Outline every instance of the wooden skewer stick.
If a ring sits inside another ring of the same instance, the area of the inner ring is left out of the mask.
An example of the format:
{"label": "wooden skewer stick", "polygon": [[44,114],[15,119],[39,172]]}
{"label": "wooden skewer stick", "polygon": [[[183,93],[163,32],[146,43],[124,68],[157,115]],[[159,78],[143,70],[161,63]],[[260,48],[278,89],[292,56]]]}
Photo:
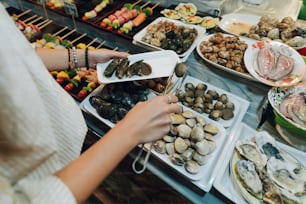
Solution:
{"label": "wooden skewer stick", "polygon": [[37,15],[34,15],[26,19],[22,20],[22,22],[26,23],[26,22],[31,20],[37,17]]}
{"label": "wooden skewer stick", "polygon": [[160,3],[160,2],[156,3],[152,8],[152,10],[156,8]]}
{"label": "wooden skewer stick", "polygon": [[39,26],[39,28],[40,30],[47,26],[48,25],[53,22],[52,20],[48,20],[46,23],[41,26]]}
{"label": "wooden skewer stick", "polygon": [[94,39],[89,43],[86,45],[86,49],[87,48],[92,45],[96,40],[97,42],[97,38]]}
{"label": "wooden skewer stick", "polygon": [[50,20],[47,19],[41,22],[36,24],[37,28],[38,27],[48,22]]}
{"label": "wooden skewer stick", "polygon": [[33,21],[26,23],[28,24],[32,24],[43,18],[44,17],[39,17],[34,20],[31,20]]}
{"label": "wooden skewer stick", "polygon": [[66,25],[65,27],[64,27],[60,30],[53,34],[52,35],[52,36],[56,36],[60,34],[62,32],[68,28]]}
{"label": "wooden skewer stick", "polygon": [[118,49],[118,47],[116,47],[112,50],[115,51],[119,50]]}
{"label": "wooden skewer stick", "polygon": [[142,1],[143,0],[138,0],[138,1],[132,4],[131,3],[131,8],[132,8],[136,5]]}
{"label": "wooden skewer stick", "polygon": [[85,33],[76,38],[72,41],[71,40],[71,44],[73,44],[80,39],[87,35],[87,33]]}
{"label": "wooden skewer stick", "polygon": [[144,5],[143,5],[139,8],[141,9],[148,5],[151,1],[146,2]]}
{"label": "wooden skewer stick", "polygon": [[68,32],[68,33],[61,37],[63,40],[65,38],[76,31],[76,29],[74,29]]}
{"label": "wooden skewer stick", "polygon": [[106,42],[107,41],[104,41],[100,43],[96,48],[97,49],[101,48]]}
{"label": "wooden skewer stick", "polygon": [[30,12],[32,10],[29,9],[15,16],[18,18],[19,18],[24,15]]}

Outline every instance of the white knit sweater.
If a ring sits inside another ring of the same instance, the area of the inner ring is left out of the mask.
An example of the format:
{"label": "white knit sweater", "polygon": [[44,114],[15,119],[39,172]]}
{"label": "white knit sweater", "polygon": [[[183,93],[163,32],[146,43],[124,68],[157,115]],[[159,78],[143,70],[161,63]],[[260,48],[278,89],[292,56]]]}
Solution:
{"label": "white knit sweater", "polygon": [[[0,203],[38,203],[40,204],[75,203],[75,199],[71,192],[65,184],[53,174],[71,161],[79,156],[81,148],[87,129],[86,125],[80,110],[75,102],[55,81],[50,75],[30,44],[16,27],[3,6],[0,4],[0,91]],[[8,149],[14,151],[8,152]]]}

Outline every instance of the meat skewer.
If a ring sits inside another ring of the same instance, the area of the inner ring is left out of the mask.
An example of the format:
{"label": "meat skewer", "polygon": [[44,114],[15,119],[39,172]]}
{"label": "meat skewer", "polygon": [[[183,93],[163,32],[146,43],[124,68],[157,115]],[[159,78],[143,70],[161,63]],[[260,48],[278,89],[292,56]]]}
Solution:
{"label": "meat skewer", "polygon": [[144,9],[143,9],[141,13],[139,13],[137,17],[132,20],[129,21],[122,26],[118,31],[118,33],[123,33],[127,34],[134,28],[132,27],[137,27],[145,21],[147,17],[152,15],[153,13],[153,9],[157,7],[160,3],[158,2],[152,7],[147,7]]}
{"label": "meat skewer", "polygon": [[[52,34],[54,35],[48,34],[44,34],[41,40],[36,40],[35,46],[38,47],[43,47],[52,49],[57,48],[66,48],[71,47],[71,43],[67,40],[65,38],[72,34],[77,30],[75,28],[64,35],[62,36],[57,35],[59,34]],[[57,32],[58,33],[62,32],[67,29],[64,26],[64,28]]]}
{"label": "meat skewer", "polygon": [[143,0],[138,0],[138,1],[132,4],[124,4],[124,5],[121,9],[116,11],[112,14],[111,14],[106,18],[103,19],[99,26],[103,28],[104,28],[111,25],[114,20],[118,19],[118,17],[122,15],[124,13],[128,12],[128,11],[133,9],[136,5],[142,1]]}
{"label": "meat skewer", "polygon": [[76,47],[80,49],[86,49],[86,48],[90,50],[96,49],[92,46],[91,46],[96,40],[97,42],[97,38],[93,39],[92,41],[86,45],[85,43],[79,43]]}
{"label": "meat skewer", "polygon": [[118,29],[119,27],[130,20],[135,18],[135,17],[140,14],[139,13],[142,9],[143,8],[149,4],[151,2],[149,1],[147,2],[139,8],[134,9],[130,10],[125,13],[124,13],[112,22],[112,26],[114,29]]}

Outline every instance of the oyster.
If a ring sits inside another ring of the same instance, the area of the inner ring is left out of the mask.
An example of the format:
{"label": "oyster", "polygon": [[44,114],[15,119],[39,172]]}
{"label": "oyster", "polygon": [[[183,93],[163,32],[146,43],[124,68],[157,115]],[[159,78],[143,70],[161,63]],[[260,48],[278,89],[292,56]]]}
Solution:
{"label": "oyster", "polygon": [[296,195],[301,195],[306,193],[305,185],[305,181],[297,177],[293,170],[292,166],[289,164],[273,157],[272,157],[268,160],[267,165],[267,173],[268,175],[271,179],[273,181],[279,186],[283,188]]}
{"label": "oyster", "polygon": [[255,196],[256,198],[261,199],[262,199],[262,195],[263,191],[262,183],[255,169],[254,163],[250,161],[244,160],[240,160],[236,163],[235,168],[236,172],[240,179],[240,180],[245,188],[246,188],[248,192]]}
{"label": "oyster", "polygon": [[134,75],[143,76],[150,75],[152,73],[152,69],[150,65],[142,60],[140,60],[130,65],[127,69],[126,73],[127,77],[132,77]]}
{"label": "oyster", "polygon": [[256,144],[250,140],[239,140],[236,144],[236,148],[237,150],[242,156],[251,161],[255,163],[256,169],[261,170],[264,168],[267,162],[267,158],[266,155],[262,154]]}

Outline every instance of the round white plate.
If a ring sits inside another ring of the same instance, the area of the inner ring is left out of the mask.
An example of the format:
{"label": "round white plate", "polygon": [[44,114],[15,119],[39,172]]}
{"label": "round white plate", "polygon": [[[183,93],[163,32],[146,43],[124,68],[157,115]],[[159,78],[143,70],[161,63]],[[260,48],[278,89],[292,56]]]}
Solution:
{"label": "round white plate", "polygon": [[[281,87],[288,86],[292,86],[296,84],[302,80],[306,71],[306,69],[304,61],[301,55],[295,50],[291,47],[285,44],[279,42],[273,41],[257,41],[247,48],[246,53],[245,51],[244,59],[245,65],[250,74],[259,81],[267,85],[272,86]],[[276,81],[268,79],[262,77],[256,72],[257,68],[257,59],[258,51],[264,46],[284,46],[285,50],[286,48],[290,54],[290,55],[294,60],[294,67],[291,73],[281,79]]]}
{"label": "round white plate", "polygon": [[249,14],[233,13],[234,14],[229,14],[223,15],[219,24],[219,27],[224,31],[229,33],[238,35],[243,32],[248,33],[249,30],[252,25],[256,25],[259,21],[260,20],[260,16],[253,15]]}

